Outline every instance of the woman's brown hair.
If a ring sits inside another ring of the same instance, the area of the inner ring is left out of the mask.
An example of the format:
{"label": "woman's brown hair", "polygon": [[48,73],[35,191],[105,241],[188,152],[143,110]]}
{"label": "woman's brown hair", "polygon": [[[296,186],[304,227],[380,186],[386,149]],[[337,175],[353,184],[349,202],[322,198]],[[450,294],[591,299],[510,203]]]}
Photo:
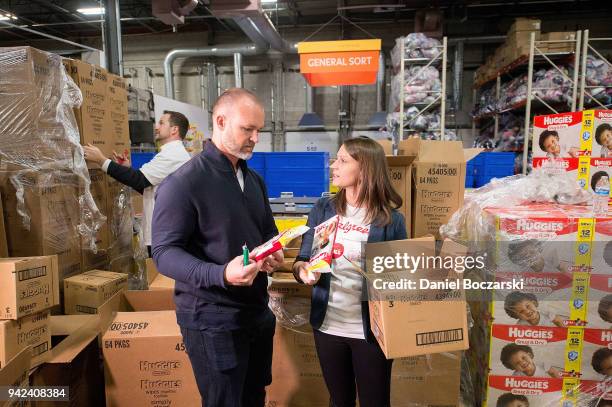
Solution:
{"label": "woman's brown hair", "polygon": [[[388,166],[383,148],[379,143],[365,136],[345,140],[343,144],[348,154],[359,163],[360,170],[359,183],[359,194],[356,201],[357,207],[366,207],[366,221],[382,227],[392,222],[392,210],[402,206],[403,201],[399,194],[393,189],[388,173]],[[336,212],[342,216],[346,215],[347,198],[345,189],[340,189],[335,198]]]}

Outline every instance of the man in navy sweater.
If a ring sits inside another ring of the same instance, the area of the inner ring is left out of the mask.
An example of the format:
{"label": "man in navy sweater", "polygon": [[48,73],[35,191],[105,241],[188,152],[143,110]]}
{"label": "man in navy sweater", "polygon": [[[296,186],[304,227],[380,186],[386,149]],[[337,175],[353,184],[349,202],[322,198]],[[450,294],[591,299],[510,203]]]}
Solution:
{"label": "man in navy sweater", "polygon": [[158,188],[152,226],[152,255],[161,273],[175,280],[175,298],[177,318],[204,405],[218,407],[264,407],[265,387],[271,383],[272,345],[276,318],[268,308],[267,275],[283,261],[282,250],[257,262],[250,260],[249,265],[243,266],[242,247],[245,243],[251,250],[277,234],[264,182],[258,174],[248,168],[245,160],[250,158],[264,123],[264,108],[255,95],[244,89],[230,89],[220,96],[213,108],[213,139],[205,144],[204,151],[165,179]]}

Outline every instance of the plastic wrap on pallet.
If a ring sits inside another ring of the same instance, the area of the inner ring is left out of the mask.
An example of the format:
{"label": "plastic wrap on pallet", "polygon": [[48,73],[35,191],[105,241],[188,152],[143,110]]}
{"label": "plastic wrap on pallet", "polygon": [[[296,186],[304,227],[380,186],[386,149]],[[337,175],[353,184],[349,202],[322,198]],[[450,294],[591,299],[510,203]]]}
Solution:
{"label": "plastic wrap on pallet", "polygon": [[289,329],[300,332],[310,332],[309,315],[310,317],[310,305],[311,301],[309,297],[297,297],[278,298],[270,296],[269,307],[276,317],[277,323],[286,328]]}
{"label": "plastic wrap on pallet", "polygon": [[489,87],[480,92],[474,108],[471,113],[472,117],[477,118],[496,113],[496,104],[495,87]]}
{"label": "plastic wrap on pallet", "polygon": [[130,288],[135,289],[147,287],[146,272],[144,266],[144,261],[148,256],[141,228],[136,231],[137,238],[134,239],[135,235],[134,226],[132,220],[134,216],[131,201],[131,192],[130,188],[113,180],[109,184],[109,196],[110,200],[109,211],[110,222],[109,223],[109,228],[111,243],[109,250],[109,262],[111,271],[129,274],[129,280]]}
{"label": "plastic wrap on pallet", "polygon": [[[105,217],[97,207],[90,192],[90,180],[79,139],[79,134],[73,110],[82,103],[82,93],[66,72],[60,56],[27,47],[0,48],[0,159],[2,163],[1,171],[10,179],[16,191],[18,212],[22,216],[24,229],[30,230],[30,215],[24,197],[24,191],[32,188],[68,186],[80,191],[76,195],[81,217],[73,222],[74,229],[68,233],[78,233],[92,251],[97,250],[94,235],[105,221]],[[32,172],[44,174],[34,184],[29,184],[24,176]],[[73,176],[64,176],[68,172]]]}
{"label": "plastic wrap on pallet", "polygon": [[495,231],[491,229],[492,225],[485,217],[481,216],[484,208],[506,208],[531,203],[555,203],[571,205],[587,204],[592,202],[592,194],[580,187],[573,176],[563,171],[555,172],[539,167],[527,176],[518,175],[501,179],[495,179],[485,186],[473,191],[466,198],[462,207],[454,213],[448,223],[440,228],[441,234],[446,237],[463,242],[483,242],[490,241],[495,235]]}
{"label": "plastic wrap on pallet", "polygon": [[405,58],[425,58],[432,59],[438,56],[441,52],[441,42],[437,39],[428,37],[422,33],[411,33],[404,37],[396,38],[396,44],[392,50],[391,55],[393,66],[399,66],[401,62],[401,57],[400,53],[401,41],[404,41]]}

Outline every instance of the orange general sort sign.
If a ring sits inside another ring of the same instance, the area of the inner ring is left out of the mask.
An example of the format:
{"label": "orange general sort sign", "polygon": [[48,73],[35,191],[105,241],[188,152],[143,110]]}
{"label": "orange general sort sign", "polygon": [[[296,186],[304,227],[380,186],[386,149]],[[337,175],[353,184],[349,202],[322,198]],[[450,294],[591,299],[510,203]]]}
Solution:
{"label": "orange general sort sign", "polygon": [[312,87],[338,85],[363,85],[375,83],[379,63],[378,59],[381,46],[381,39],[375,40],[356,40],[312,42],[303,42],[298,44],[298,51],[300,55],[300,71]]}

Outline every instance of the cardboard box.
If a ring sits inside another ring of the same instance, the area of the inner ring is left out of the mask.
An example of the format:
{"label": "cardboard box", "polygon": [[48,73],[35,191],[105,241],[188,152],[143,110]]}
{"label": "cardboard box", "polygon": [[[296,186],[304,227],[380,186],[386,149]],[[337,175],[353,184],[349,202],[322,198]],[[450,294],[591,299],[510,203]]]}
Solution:
{"label": "cardboard box", "polygon": [[412,217],[411,208],[412,196],[412,165],[415,159],[415,156],[387,156],[389,175],[392,185],[396,192],[402,197],[403,203],[401,207],[398,210],[404,215],[408,237],[412,237],[411,233],[412,227],[411,219]]}
{"label": "cardboard box", "polygon": [[60,304],[58,267],[57,256],[19,258],[0,258],[0,318],[15,320],[47,309]]}
{"label": "cardboard box", "polygon": [[[466,304],[460,276],[451,270],[419,269],[412,273],[394,264],[386,267],[386,271],[380,273],[373,267],[375,258],[396,258],[396,256],[433,256],[436,254],[434,237],[366,244],[365,254],[368,283],[369,309],[371,329],[386,357],[390,359],[427,354],[463,350],[469,347],[468,338]],[[447,278],[453,280],[458,284],[458,288],[440,289],[421,289],[420,281],[443,281]],[[465,255],[466,248],[446,241],[440,254],[443,258],[449,256]],[[402,287],[385,292],[380,282],[400,282],[409,280],[414,281],[416,288]]]}
{"label": "cardboard box", "polygon": [[[4,386],[21,387],[26,387],[29,381],[28,372],[29,372],[31,357],[31,348],[26,347],[14,357],[4,366],[0,370],[0,384]],[[19,403],[15,401],[0,401],[0,407],[22,407]]]}
{"label": "cardboard box", "polygon": [[49,329],[49,322],[50,312],[47,310],[38,313],[29,315],[17,320],[0,320],[0,368],[6,365],[8,361],[18,354],[27,347],[31,347],[32,355],[31,367],[35,367],[49,359],[51,352],[51,337]]}
{"label": "cardboard box", "polygon": [[[4,217],[7,235],[7,240],[10,256],[15,257],[58,255],[59,273],[60,282],[66,277],[80,273],[81,267],[80,239],[76,228],[80,220],[80,212],[78,202],[78,183],[73,173],[55,172],[37,172],[10,173],[5,177],[0,178],[0,185],[4,198]],[[24,210],[29,216],[29,225],[25,225],[17,198],[17,192],[10,179],[14,175],[23,187],[23,201],[25,206]],[[60,292],[64,287],[60,284]]]}
{"label": "cardboard box", "polygon": [[274,278],[268,289],[270,297],[270,307],[277,316],[272,367],[272,384],[267,387],[266,405],[273,405],[281,407],[307,407],[311,406],[324,407],[329,406],[329,394],[323,378],[314,342],[314,337],[308,320],[310,311],[310,298],[313,287],[297,283],[291,275],[284,279]]}
{"label": "cardboard box", "polygon": [[[184,346],[175,313],[171,311],[161,311],[157,312],[118,312],[103,336],[103,352],[104,356],[106,400],[107,406],[122,406],[128,404],[142,406],[151,406],[158,405],[162,402],[168,406],[201,406],[201,401],[190,362]],[[150,349],[156,349],[153,354]]]}
{"label": "cardboard box", "polygon": [[127,83],[125,79],[114,74],[108,73],[108,81],[107,94],[109,109],[107,119],[107,131],[111,131],[113,138],[113,150],[120,154],[125,152],[130,153],[131,144],[129,134],[128,109],[128,98]]}
{"label": "cardboard box", "polygon": [[531,18],[516,18],[514,22],[511,26],[508,32],[510,34],[514,32],[521,31],[541,31],[541,22],[539,19]]}
{"label": "cardboard box", "polygon": [[472,158],[479,153],[481,149],[467,149],[465,153],[461,142],[447,141],[427,141],[413,138],[399,142],[399,155],[407,155],[416,157],[412,165],[412,174],[413,178],[411,236],[416,238],[427,235],[439,236],[439,227],[448,222],[454,212],[463,204],[466,169],[466,161]]}
{"label": "cardboard box", "polygon": [[171,291],[172,295],[174,294],[175,280],[172,279],[159,273],[152,258],[148,258],[145,262],[146,271],[149,290],[166,290]]}
{"label": "cardboard box", "polygon": [[33,407],[68,406],[72,407],[87,406],[103,406],[105,401],[102,389],[104,385],[104,376],[100,349],[97,339],[99,332],[99,316],[84,315],[80,316],[73,315],[67,316],[51,316],[50,323],[51,334],[54,340],[61,340],[51,351],[52,355],[48,361],[40,366],[31,373],[31,380],[32,386],[65,386],[69,388],[69,399],[63,402],[49,402],[37,401],[33,403]]}
{"label": "cardboard box", "polygon": [[99,306],[111,298],[116,293],[127,289],[128,279],[127,274],[116,273],[108,271],[92,270],[79,275],[74,276],[64,280],[65,314],[96,314]]}
{"label": "cardboard box", "polygon": [[0,216],[0,230],[0,257],[8,257],[8,246],[6,238],[6,233],[3,213],[4,213],[2,198],[2,194],[0,192]]}
{"label": "cardboard box", "polygon": [[67,133],[67,126],[70,122],[58,122],[58,112],[62,107],[62,94],[65,90],[62,75],[61,57],[30,47],[8,47],[0,49],[2,56],[2,83],[0,83],[0,134],[3,140],[11,140],[2,147],[4,157],[19,157],[18,160],[23,166],[40,165],[61,161],[68,165],[73,163],[74,146],[71,142]]}
{"label": "cardboard box", "polygon": [[83,94],[83,102],[80,108],[75,109],[75,114],[79,128],[82,145],[91,144],[99,148],[107,157],[111,157],[114,145],[114,138],[112,133],[108,128],[108,118],[110,114],[108,95],[108,85],[109,79],[108,72],[102,68],[77,60],[71,60],[63,63],[69,67],[71,76]]}
{"label": "cardboard box", "polygon": [[[460,379],[461,373],[461,352],[454,352],[440,354],[424,355],[394,360],[391,379],[391,406],[398,407],[421,406],[425,407],[446,406],[456,406],[459,402]],[[442,391],[432,391],[432,389],[439,389]]]}
{"label": "cardboard box", "polygon": [[[544,44],[549,52],[573,52],[576,48],[576,31],[565,31],[563,32],[556,32],[542,33],[540,40],[543,41],[556,41]],[[565,42],[555,42],[557,41],[567,41]]]}

